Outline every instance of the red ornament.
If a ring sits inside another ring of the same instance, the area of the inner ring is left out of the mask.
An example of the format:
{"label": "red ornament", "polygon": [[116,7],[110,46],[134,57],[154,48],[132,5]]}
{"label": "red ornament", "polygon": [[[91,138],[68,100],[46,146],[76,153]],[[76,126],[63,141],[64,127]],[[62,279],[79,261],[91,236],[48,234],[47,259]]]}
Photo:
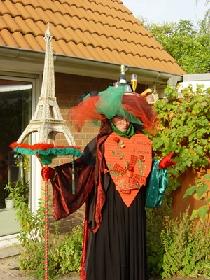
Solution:
{"label": "red ornament", "polygon": [[174,152],[171,152],[162,159],[161,159],[159,163],[159,167],[160,169],[167,168],[171,166],[176,165],[176,162],[172,160],[173,155],[174,157]]}
{"label": "red ornament", "polygon": [[47,167],[43,167],[41,171],[41,175],[44,181],[47,181],[53,178],[55,174],[55,170],[53,168],[46,166]]}

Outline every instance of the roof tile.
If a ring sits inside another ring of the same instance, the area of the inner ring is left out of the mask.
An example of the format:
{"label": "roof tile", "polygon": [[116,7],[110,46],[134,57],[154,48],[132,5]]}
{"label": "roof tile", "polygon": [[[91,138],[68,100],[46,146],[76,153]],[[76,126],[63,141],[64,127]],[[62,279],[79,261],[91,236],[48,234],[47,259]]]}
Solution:
{"label": "roof tile", "polygon": [[34,39],[37,35],[41,35],[43,36],[42,30],[40,29],[38,24],[36,23],[38,22],[34,22],[31,18],[29,18],[24,20],[22,19],[25,24],[27,25],[31,32],[32,33],[34,34]]}
{"label": "roof tile", "polygon": [[32,31],[30,27],[30,26],[27,25],[27,21],[22,19],[20,16],[18,16],[14,18],[13,21],[15,24],[16,22],[16,28],[14,28],[13,32],[20,32],[24,34],[29,33],[33,32]]}
{"label": "roof tile", "polygon": [[37,49],[38,51],[42,51],[42,49],[38,42],[37,41],[34,37],[33,35],[28,33],[28,34],[25,35],[25,39],[31,49]]}
{"label": "roof tile", "polygon": [[39,44],[43,52],[45,49],[45,41],[43,39],[43,35],[38,35],[40,36],[36,36],[37,43]]}
{"label": "roof tile", "polygon": [[7,7],[3,1],[0,1],[0,11],[1,15],[7,14],[8,13],[9,15],[10,11]]}
{"label": "roof tile", "polygon": [[56,54],[79,58],[104,62],[121,64],[124,63],[131,66],[177,74],[183,74],[182,70],[175,61],[162,47],[121,2],[120,0],[0,0],[0,46],[26,49],[24,50],[44,51],[45,45],[43,38],[47,23],[50,22],[51,30],[54,37],[53,46]]}
{"label": "roof tile", "polygon": [[0,37],[5,41],[6,45],[11,47],[14,48],[18,47],[18,45],[12,34],[6,29],[2,29],[0,32]]}

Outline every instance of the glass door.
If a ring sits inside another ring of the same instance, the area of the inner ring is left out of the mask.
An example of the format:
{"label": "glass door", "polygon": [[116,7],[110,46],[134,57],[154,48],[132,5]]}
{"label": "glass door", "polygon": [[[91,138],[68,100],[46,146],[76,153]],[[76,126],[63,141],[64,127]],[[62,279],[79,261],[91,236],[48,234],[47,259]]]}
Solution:
{"label": "glass door", "polygon": [[18,81],[10,79],[0,79],[0,153],[0,226],[0,236],[2,236],[15,233],[19,231],[19,226],[15,216],[15,210],[10,200],[9,202],[9,191],[5,190],[5,186],[9,183],[13,183],[18,181],[22,175],[22,168],[16,165],[17,159],[9,145],[18,139],[22,132],[25,128],[31,118],[32,108],[32,83],[24,81]]}

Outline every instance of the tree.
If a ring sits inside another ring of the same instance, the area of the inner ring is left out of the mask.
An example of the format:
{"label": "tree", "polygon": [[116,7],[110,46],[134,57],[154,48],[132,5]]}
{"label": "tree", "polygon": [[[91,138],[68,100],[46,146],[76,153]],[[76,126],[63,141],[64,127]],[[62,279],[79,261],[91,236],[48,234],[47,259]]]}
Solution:
{"label": "tree", "polygon": [[162,45],[168,53],[172,55],[181,67],[188,73],[205,73],[210,71],[210,43],[209,22],[209,18],[210,17],[206,16],[199,25],[197,29],[190,20],[181,20],[177,23],[165,23],[160,25],[154,24],[147,25],[147,27],[155,37]]}

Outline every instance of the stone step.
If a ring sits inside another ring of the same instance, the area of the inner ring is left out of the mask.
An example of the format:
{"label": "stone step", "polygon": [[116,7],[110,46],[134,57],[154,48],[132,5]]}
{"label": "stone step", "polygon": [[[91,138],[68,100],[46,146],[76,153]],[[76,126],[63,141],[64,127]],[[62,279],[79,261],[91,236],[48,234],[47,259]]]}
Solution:
{"label": "stone step", "polygon": [[21,254],[20,253],[21,248],[20,245],[14,245],[12,246],[8,246],[1,248],[0,249],[0,259],[2,259],[14,256]]}

